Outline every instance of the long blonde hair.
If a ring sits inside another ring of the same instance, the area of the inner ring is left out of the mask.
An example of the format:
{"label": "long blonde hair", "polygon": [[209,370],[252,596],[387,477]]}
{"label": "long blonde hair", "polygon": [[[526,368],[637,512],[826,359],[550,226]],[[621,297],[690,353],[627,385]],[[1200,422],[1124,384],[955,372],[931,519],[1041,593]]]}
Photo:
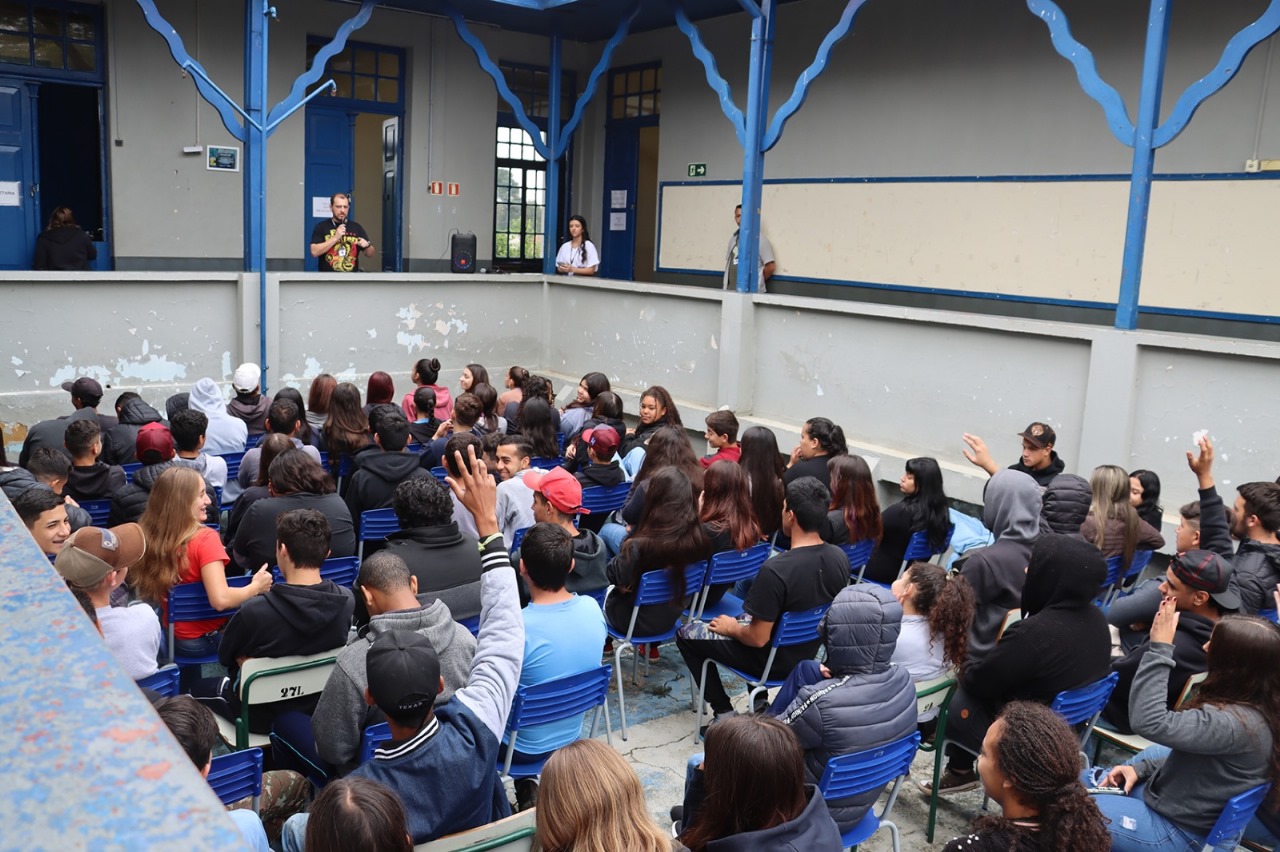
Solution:
{"label": "long blonde hair", "polygon": [[671,840],[657,826],[647,811],[642,787],[636,773],[614,749],[596,740],[578,740],[557,750],[547,762],[542,774],[538,800],[535,848],[541,852],[670,852]]}
{"label": "long blonde hair", "polygon": [[158,603],[165,599],[170,589],[178,583],[187,559],[187,545],[199,531],[201,524],[192,517],[192,504],[205,490],[204,480],[196,470],[180,466],[174,466],[164,471],[155,481],[144,512],[139,521],[148,544],[147,551],[129,579],[142,599]]}
{"label": "long blonde hair", "polygon": [[1131,563],[1137,544],[1139,534],[1140,518],[1129,500],[1130,485],[1128,473],[1122,468],[1112,465],[1102,465],[1094,469],[1090,479],[1092,498],[1089,512],[1096,522],[1095,546],[1103,551],[1107,524],[1108,520],[1119,520],[1123,527],[1123,564],[1126,570]]}

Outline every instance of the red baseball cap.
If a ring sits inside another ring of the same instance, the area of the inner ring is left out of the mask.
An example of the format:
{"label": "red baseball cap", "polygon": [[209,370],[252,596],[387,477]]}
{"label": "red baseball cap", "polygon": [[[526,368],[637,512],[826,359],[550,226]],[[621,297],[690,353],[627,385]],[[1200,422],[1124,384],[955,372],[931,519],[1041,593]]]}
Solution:
{"label": "red baseball cap", "polygon": [[618,450],[620,441],[617,431],[611,426],[598,426],[584,431],[581,436],[588,446],[596,450],[598,456],[604,458],[611,458]]}
{"label": "red baseball cap", "polygon": [[136,456],[139,462],[146,464],[153,464],[167,461],[173,458],[175,454],[172,436],[170,430],[158,421],[143,425],[139,430],[136,441]]}
{"label": "red baseball cap", "polygon": [[564,468],[557,467],[547,471],[530,471],[524,474],[523,479],[524,484],[537,493],[541,494],[554,508],[565,514],[590,514],[590,511],[582,507],[582,484]]}

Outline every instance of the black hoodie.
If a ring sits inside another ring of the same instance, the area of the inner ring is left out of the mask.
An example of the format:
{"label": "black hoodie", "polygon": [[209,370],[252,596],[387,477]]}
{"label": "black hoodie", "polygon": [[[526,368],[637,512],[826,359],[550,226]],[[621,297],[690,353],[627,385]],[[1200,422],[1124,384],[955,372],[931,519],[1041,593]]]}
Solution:
{"label": "black hoodie", "polygon": [[155,409],[140,398],[130,398],[118,410],[118,424],[103,431],[103,449],[99,460],[107,464],[118,465],[135,463],[137,434],[143,425],[154,422],[164,422],[161,416]]}
{"label": "black hoodie", "polygon": [[33,264],[33,270],[58,271],[86,271],[90,269],[89,261],[95,260],[97,256],[96,248],[88,234],[78,226],[51,228],[40,233],[36,242]]}
{"label": "black hoodie", "polygon": [[[354,607],[353,592],[326,579],[315,585],[275,584],[269,592],[246,601],[227,624],[219,649],[219,661],[228,671],[233,682],[239,674],[239,657],[277,657],[314,654],[345,646]],[[289,709],[313,710],[319,695],[310,698],[306,708],[291,705]],[[268,716],[279,711],[278,703]]]}
{"label": "black hoodie", "polygon": [[358,468],[352,476],[344,497],[350,512],[353,523],[358,527],[361,513],[373,509],[390,508],[395,488],[404,480],[430,475],[420,467],[420,459],[417,454],[408,452],[377,452],[369,451],[358,455]]}
{"label": "black hoodie", "polygon": [[1051,457],[1050,464],[1044,468],[1034,470],[1025,466],[1021,460],[1011,466],[1007,469],[1023,472],[1032,477],[1042,489],[1048,486],[1065,468],[1065,464],[1055,451],[1051,451]]}
{"label": "black hoodie", "polygon": [[118,490],[126,484],[125,474],[121,467],[97,462],[88,466],[72,466],[63,493],[77,501],[108,499]]}

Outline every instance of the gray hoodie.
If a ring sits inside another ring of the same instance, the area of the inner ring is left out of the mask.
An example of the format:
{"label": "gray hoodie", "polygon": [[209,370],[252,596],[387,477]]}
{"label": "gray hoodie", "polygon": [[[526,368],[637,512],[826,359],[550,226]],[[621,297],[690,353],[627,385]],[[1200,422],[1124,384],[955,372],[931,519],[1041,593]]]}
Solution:
{"label": "gray hoodie", "polygon": [[1003,469],[990,478],[985,490],[983,522],[997,538],[991,546],[970,552],[959,572],[969,581],[974,593],[977,606],[970,635],[968,656],[970,664],[977,663],[994,645],[1001,625],[1009,610],[1021,608],[1022,590],[1032,547],[1038,535],[1041,506],[1041,491],[1035,480],[1025,473]]}
{"label": "gray hoodie", "polygon": [[204,452],[215,455],[244,451],[248,432],[245,422],[227,413],[226,404],[220,388],[212,378],[205,377],[196,382],[192,387],[188,402],[189,408],[204,413],[208,419]]}
{"label": "gray hoodie", "polygon": [[338,654],[335,668],[326,683],[312,718],[312,729],[318,754],[344,774],[358,764],[361,740],[365,727],[383,720],[379,711],[368,706],[364,695],[367,687],[366,658],[369,649],[378,634],[392,630],[413,630],[428,638],[437,654],[446,688],[435,699],[436,707],[448,701],[456,689],[466,686],[477,641],[466,628],[454,621],[449,608],[438,600],[420,609],[394,611],[374,616],[356,639]]}

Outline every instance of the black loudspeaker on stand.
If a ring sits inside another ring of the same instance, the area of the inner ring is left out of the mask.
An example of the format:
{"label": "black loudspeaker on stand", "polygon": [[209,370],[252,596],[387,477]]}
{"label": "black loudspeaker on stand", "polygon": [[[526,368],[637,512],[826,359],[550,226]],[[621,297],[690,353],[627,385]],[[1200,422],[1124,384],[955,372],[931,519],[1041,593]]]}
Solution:
{"label": "black loudspeaker on stand", "polygon": [[450,245],[451,265],[451,271],[456,274],[461,273],[475,273],[475,259],[477,248],[477,239],[473,233],[454,233],[451,237]]}

